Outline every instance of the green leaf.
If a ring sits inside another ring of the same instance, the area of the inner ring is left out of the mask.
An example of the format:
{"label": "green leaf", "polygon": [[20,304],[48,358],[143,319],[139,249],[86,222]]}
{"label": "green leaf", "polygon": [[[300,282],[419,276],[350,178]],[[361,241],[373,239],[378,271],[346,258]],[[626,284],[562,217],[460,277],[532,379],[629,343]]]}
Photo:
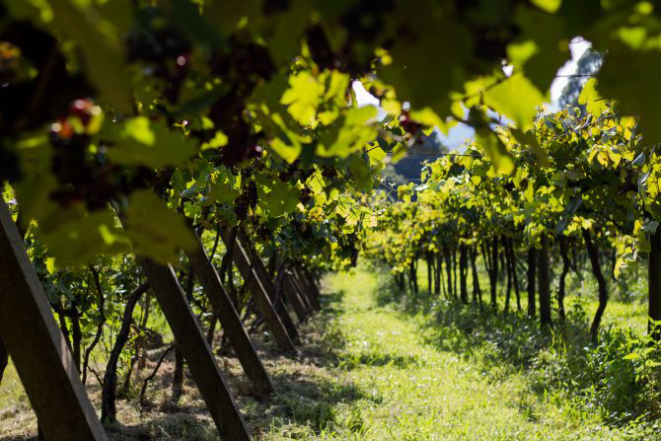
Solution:
{"label": "green leaf", "polygon": [[562,0],[531,0],[533,4],[534,4],[545,11],[551,13],[556,13],[562,4]]}
{"label": "green leaf", "polygon": [[534,200],[534,188],[533,181],[529,181],[528,186],[524,193],[524,196],[527,202],[532,203]]}
{"label": "green leaf", "polygon": [[319,83],[315,77],[306,71],[302,71],[297,74],[291,76],[289,80],[289,87],[283,94],[280,102],[289,106],[288,111],[293,118],[303,126],[311,126],[315,124],[316,110],[324,95],[324,85]]}
{"label": "green leaf", "polygon": [[48,257],[45,262],[46,264],[46,268],[48,272],[48,273],[52,275],[56,270],[55,263],[55,258],[51,257]]}
{"label": "green leaf", "polygon": [[[658,98],[661,94],[661,84],[658,80],[657,72],[661,67],[661,51],[657,50],[636,51],[621,43],[612,45],[609,50],[599,74],[599,90],[604,97],[617,100],[619,104],[618,109],[622,115],[631,115],[639,118],[639,129],[647,144],[653,144],[661,141],[661,126],[658,122],[661,118],[661,102]],[[622,81],[623,75],[627,77],[627,81]]]}
{"label": "green leaf", "polygon": [[228,142],[228,138],[222,131],[218,131],[211,140],[201,145],[201,150],[203,151],[208,149],[212,149],[219,148],[225,146]]}
{"label": "green leaf", "polygon": [[569,223],[579,208],[582,204],[582,198],[580,194],[572,199],[566,208],[556,229],[557,233],[563,233]]}
{"label": "green leaf", "polygon": [[[173,23],[193,40],[201,44],[207,45],[216,49],[222,46],[224,42],[219,32],[223,30],[227,32],[231,30],[228,26],[211,26],[200,13],[200,5],[193,1],[189,0],[167,0],[159,3],[162,8],[167,11]],[[243,1],[231,2],[224,1],[220,2],[215,2],[214,5],[232,3],[235,8],[239,5],[246,5],[252,2],[244,0]]]}
{"label": "green leaf", "polygon": [[401,2],[398,10],[387,14],[388,24],[395,31],[404,24],[415,23],[414,43],[408,38],[395,38],[393,47],[389,49],[392,62],[382,67],[377,74],[386,82],[394,86],[400,101],[410,101],[412,108],[417,109],[429,107],[442,118],[451,114],[451,103],[450,94],[451,90],[459,90],[468,78],[460,67],[469,60],[474,49],[474,40],[470,31],[440,6],[434,3],[428,5],[430,10],[421,14],[418,8],[413,8],[405,2]]}
{"label": "green leaf", "polygon": [[259,202],[257,203],[272,217],[278,217],[293,211],[296,207],[299,201],[300,196],[300,192],[297,188],[293,187],[277,178],[272,177],[265,175],[261,175],[256,178],[258,184],[257,186]]}
{"label": "green leaf", "polygon": [[209,205],[215,202],[223,204],[230,204],[240,195],[239,180],[225,167],[221,166],[218,167],[211,173],[210,178],[211,190],[204,200],[204,205]]}
{"label": "green leaf", "polygon": [[361,149],[376,138],[377,134],[377,128],[371,123],[377,115],[377,109],[373,106],[365,106],[358,108],[352,108],[347,111],[345,117],[337,119],[336,124],[340,126],[339,130],[328,130],[321,134],[316,152],[319,156],[326,157],[339,157],[344,158],[352,153]]}
{"label": "green leaf", "polygon": [[177,261],[180,249],[188,250],[193,249],[195,245],[194,235],[181,216],[169,209],[165,202],[149,190],[139,190],[132,193],[129,200],[129,205],[125,213],[125,220],[126,234],[131,240],[135,253],[144,256],[149,257],[161,263],[173,263]]}
{"label": "green leaf", "polygon": [[419,110],[410,110],[410,118],[415,121],[425,126],[432,127],[436,127],[440,129],[443,133],[447,134],[449,130],[454,123],[447,122],[442,119],[429,107],[424,108]]}
{"label": "green leaf", "polygon": [[641,229],[643,231],[650,234],[655,234],[657,229],[659,225],[659,221],[648,221],[650,222],[645,223]]}
{"label": "green leaf", "polygon": [[399,143],[392,149],[391,156],[391,164],[395,164],[401,160],[406,157],[407,149],[406,145],[401,143]]}
{"label": "green leaf", "polygon": [[367,152],[370,159],[370,165],[376,165],[382,163],[386,156],[386,152],[380,147],[378,145],[374,146],[368,146]]}
{"label": "green leaf", "polygon": [[63,35],[75,41],[81,50],[90,79],[95,87],[99,90],[103,99],[120,110],[128,112],[132,111],[131,78],[125,66],[125,57],[122,42],[116,30],[110,22],[104,19],[102,15],[89,6],[90,2],[67,0],[48,0],[53,12],[53,26]]}
{"label": "green leaf", "polygon": [[270,148],[286,161],[291,164],[298,158],[301,153],[302,149],[301,143],[299,141],[297,135],[287,128],[281,116],[277,113],[272,115],[272,120],[279,129],[279,133],[274,137],[269,145]]}
{"label": "green leaf", "polygon": [[585,84],[582,89],[578,99],[578,103],[586,106],[586,110],[591,114],[599,117],[604,111],[608,110],[607,101],[600,96],[596,89],[597,82],[596,78],[590,78]]}
{"label": "green leaf", "polygon": [[516,20],[520,28],[519,40],[508,46],[508,57],[515,67],[523,67],[524,73],[539,90],[546,92],[549,88],[559,68],[571,57],[568,43],[560,44],[564,41],[567,42],[574,36],[565,29],[565,21],[558,15],[552,15],[539,10],[523,7],[518,9]]}
{"label": "green leaf", "polygon": [[63,266],[76,266],[88,263],[100,254],[113,254],[125,251],[129,248],[128,240],[122,231],[117,225],[116,216],[108,209],[88,213],[79,206],[75,205],[67,208],[58,208],[50,213],[51,218],[45,223],[40,223],[39,236],[47,246],[50,254]]}
{"label": "green leaf", "polygon": [[543,94],[526,77],[519,73],[515,73],[510,78],[506,79],[499,84],[488,89],[484,94],[484,103],[497,112],[503,114],[511,119],[516,123],[517,127],[524,131],[532,127],[535,118],[537,114],[537,107],[543,103],[545,98]]}
{"label": "green leaf", "polygon": [[[115,145],[108,149],[108,157],[115,162],[127,165],[143,165],[155,168],[160,168],[166,166],[176,166],[195,154],[197,147],[197,143],[190,139],[185,138],[183,134],[168,130],[164,124],[159,122],[151,122],[147,117],[139,116],[125,121],[122,125],[116,126],[107,130],[107,134],[113,138]],[[217,143],[222,143],[222,139],[215,139]]]}
{"label": "green leaf", "polygon": [[469,113],[469,120],[475,129],[476,143],[490,157],[492,165],[496,172],[502,174],[508,174],[512,172],[515,166],[513,158],[500,139],[489,126],[483,113],[473,106]]}
{"label": "green leaf", "polygon": [[355,182],[356,187],[360,190],[366,191],[371,189],[373,185],[373,182],[371,178],[371,174],[367,163],[361,156],[357,155],[353,155],[349,160],[349,169]]}
{"label": "green leaf", "polygon": [[330,72],[329,85],[324,97],[325,100],[334,102],[339,107],[344,107],[346,104],[346,92],[350,83],[350,78],[348,74],[344,74],[336,70]]}
{"label": "green leaf", "polygon": [[511,128],[510,131],[518,143],[522,145],[531,149],[536,156],[539,161],[540,165],[544,167],[548,166],[550,158],[547,151],[542,148],[539,142],[534,134],[530,131],[524,132],[516,128]]}
{"label": "green leaf", "polygon": [[[299,53],[301,44],[300,37],[304,30],[309,24],[309,18],[314,9],[315,3],[308,0],[290,0],[287,10],[279,14],[270,14],[268,22],[272,27],[273,31],[268,41],[271,54],[276,64],[281,65],[288,66],[293,58]],[[263,2],[258,2],[261,11]],[[215,2],[218,3],[226,3],[224,2]]]}
{"label": "green leaf", "polygon": [[[262,5],[260,0],[223,0],[223,1],[204,2],[205,11],[204,15],[210,19],[217,29],[224,37],[228,37],[240,27],[245,26],[259,26],[263,16],[262,11]],[[180,4],[183,0],[168,0]],[[192,4],[197,2],[187,1]]]}

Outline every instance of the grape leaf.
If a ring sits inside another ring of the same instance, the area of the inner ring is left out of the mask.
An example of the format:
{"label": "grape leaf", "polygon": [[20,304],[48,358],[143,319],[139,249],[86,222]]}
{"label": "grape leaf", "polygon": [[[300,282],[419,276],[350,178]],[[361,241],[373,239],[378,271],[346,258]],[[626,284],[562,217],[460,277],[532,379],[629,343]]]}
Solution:
{"label": "grape leaf", "polygon": [[[184,138],[183,134],[168,130],[163,123],[149,121],[147,117],[141,116],[126,120],[123,124],[109,128],[105,133],[116,143],[108,151],[108,157],[117,163],[129,165],[143,165],[155,168],[167,166],[176,166],[194,154],[197,149],[197,142]],[[223,139],[221,137],[215,141],[218,146],[222,144]]]}
{"label": "grape leaf", "polygon": [[[391,63],[384,66],[379,72],[384,81],[395,86],[398,99],[410,101],[413,108],[420,109],[430,106],[441,118],[449,115],[452,102],[448,94],[454,89],[459,90],[466,78],[460,66],[470,58],[473,48],[473,38],[469,30],[453,19],[438,6],[426,5],[433,10],[421,11],[417,8],[413,8],[407,3],[403,3],[397,13],[389,14],[390,26],[395,30],[402,26],[415,34],[410,37],[399,37],[395,39],[394,46],[390,49]],[[416,30],[408,29],[408,23],[417,22]]]}
{"label": "grape leaf", "polygon": [[594,78],[590,78],[585,84],[582,89],[578,99],[578,103],[586,106],[586,110],[593,115],[598,116],[608,109],[607,101],[600,96],[596,89],[597,80]]}
{"label": "grape leaf", "polygon": [[[658,80],[657,70],[661,67],[661,51],[657,50],[637,51],[620,43],[612,46],[599,73],[599,91],[606,97],[617,100],[622,114],[635,116],[639,117],[639,129],[647,143],[656,143],[661,141],[661,126],[657,123],[661,118],[661,104],[658,99],[661,94],[661,84]],[[623,81],[623,66],[626,66],[626,81]]]}
{"label": "grape leaf", "polygon": [[537,114],[537,108],[544,100],[544,96],[526,77],[519,73],[514,73],[513,75],[494,86],[484,92],[484,103],[496,111],[509,117],[517,124],[517,127],[524,131],[532,127],[535,118]]}
{"label": "grape leaf", "polygon": [[259,202],[257,203],[272,217],[279,217],[294,210],[299,201],[300,195],[300,191],[296,188],[291,186],[287,183],[283,182],[278,179],[264,175],[259,175],[256,180],[259,185],[257,186]]}
{"label": "grape leaf", "polygon": [[[567,34],[563,20],[558,15],[551,15],[538,10],[521,7],[516,15],[516,19],[521,29],[519,40],[508,46],[508,56],[515,67],[522,66],[526,76],[539,90],[546,92],[554,79],[557,71],[570,57],[569,44],[560,46],[560,42],[569,40],[572,36]],[[527,45],[526,50],[521,50],[523,44]]]}
{"label": "grape leaf", "polygon": [[129,200],[129,205],[125,212],[125,220],[126,234],[131,240],[135,253],[139,255],[149,257],[161,263],[173,263],[177,261],[178,254],[181,249],[188,250],[193,249],[195,245],[195,237],[183,218],[168,208],[164,201],[148,190],[139,190],[132,193]]}
{"label": "grape leaf", "polygon": [[344,158],[356,151],[361,149],[368,143],[374,140],[377,134],[377,128],[369,123],[377,116],[377,109],[373,106],[365,106],[358,108],[353,108],[348,110],[343,118],[338,119],[337,123],[340,127],[335,127],[322,133],[320,137],[316,153],[320,156],[325,157],[331,157],[335,156]]}
{"label": "grape leaf", "polygon": [[288,111],[294,119],[302,125],[306,126],[310,126],[314,125],[317,112],[316,110],[322,99],[324,94],[324,85],[319,83],[315,77],[305,70],[299,73],[291,76],[289,80],[289,87],[282,96],[281,103],[289,106]]}
{"label": "grape leaf", "polygon": [[125,67],[125,56],[120,38],[112,24],[90,6],[89,2],[78,2],[70,0],[48,0],[53,12],[53,26],[65,36],[76,42],[81,49],[90,79],[94,85],[100,92],[103,99],[120,110],[128,112],[132,111],[131,78]]}
{"label": "grape leaf", "polygon": [[87,213],[80,204],[66,208],[60,207],[50,212],[48,223],[41,223],[38,235],[47,246],[49,251],[62,266],[82,265],[89,262],[98,255],[103,254],[109,255],[127,251],[129,247],[129,243],[125,235],[118,226],[114,214],[108,209]]}

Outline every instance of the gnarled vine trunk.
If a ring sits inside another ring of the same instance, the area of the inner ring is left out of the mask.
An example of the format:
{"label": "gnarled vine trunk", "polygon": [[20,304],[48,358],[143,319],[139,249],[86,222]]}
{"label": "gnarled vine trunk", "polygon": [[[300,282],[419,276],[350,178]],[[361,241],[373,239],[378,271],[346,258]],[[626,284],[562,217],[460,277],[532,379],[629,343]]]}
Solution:
{"label": "gnarled vine trunk", "polygon": [[541,249],[539,250],[538,269],[539,299],[539,307],[541,326],[552,326],[551,309],[550,276],[549,253],[548,237],[545,233],[541,239]]}
{"label": "gnarled vine trunk", "polygon": [[516,256],[514,246],[514,240],[510,238],[509,241],[510,266],[510,270],[512,275],[512,281],[514,289],[517,305],[517,311],[521,311],[521,299],[519,285],[518,276],[516,266]]}
{"label": "gnarled vine trunk", "polygon": [[468,303],[467,278],[467,272],[468,274],[467,265],[468,267],[467,258],[468,260],[467,251],[467,246],[463,243],[460,247],[459,270],[460,268],[460,297],[462,302],[466,304]]}
{"label": "gnarled vine trunk", "polygon": [[498,250],[498,239],[497,237],[493,239],[493,244],[491,248],[490,271],[489,273],[491,286],[491,304],[494,308],[497,307],[497,294],[498,272],[498,261],[499,257]]}
{"label": "gnarled vine trunk", "polygon": [[506,289],[506,295],[504,311],[509,313],[511,296],[512,284],[512,276],[510,255],[509,248],[509,241],[507,237],[503,237],[503,244],[504,250],[503,254],[505,259],[504,264],[504,269],[506,273],[507,280]]}
{"label": "gnarled vine trunk", "polygon": [[101,419],[102,423],[112,423],[116,421],[116,407],[115,402],[116,396],[117,374],[117,365],[122,351],[129,337],[132,318],[135,307],[139,299],[149,288],[149,284],[143,284],[133,291],[127,300],[122,319],[122,322],[106,366],[106,371],[104,375],[102,388]]}
{"label": "gnarled vine trunk", "polygon": [[592,322],[590,330],[592,339],[595,343],[598,339],[598,335],[600,323],[607,305],[608,299],[608,293],[606,281],[602,272],[599,260],[598,249],[596,245],[593,241],[589,230],[583,228],[582,233],[591,265],[593,274],[597,281],[598,285],[598,296],[599,302],[598,307]]}
{"label": "gnarled vine trunk", "polygon": [[651,250],[648,257],[648,314],[650,321],[648,327],[648,331],[654,340],[658,341],[661,340],[661,330],[658,324],[655,327],[655,322],[661,321],[661,229],[657,228],[657,231],[650,238],[651,246]]}
{"label": "gnarled vine trunk", "polygon": [[476,262],[477,258],[477,247],[471,249],[471,265],[473,280],[473,302],[481,304],[482,302],[482,294],[480,286],[479,279]]}
{"label": "gnarled vine trunk", "polygon": [[455,297],[456,293],[453,291],[453,287],[452,280],[453,280],[452,273],[452,267],[450,251],[449,247],[445,247],[445,254],[447,281],[447,293],[448,297]]}
{"label": "gnarled vine trunk", "polygon": [[433,291],[433,256],[431,251],[427,250],[426,252],[427,272],[427,287],[428,293],[432,293]]}
{"label": "gnarled vine trunk", "polygon": [[570,269],[570,262],[567,247],[567,238],[563,236],[560,236],[559,241],[560,254],[562,259],[563,265],[559,279],[557,299],[558,303],[558,314],[561,321],[564,322],[566,317],[564,302],[566,287],[566,277]]}
{"label": "gnarled vine trunk", "polygon": [[535,296],[536,290],[536,274],[537,251],[531,246],[528,251],[527,262],[527,276],[528,282],[527,286],[528,302],[528,315],[533,318],[536,314],[536,300]]}
{"label": "gnarled vine trunk", "polygon": [[445,289],[442,283],[442,254],[439,247],[435,254],[434,276],[435,278],[435,289],[434,293],[437,295],[440,295],[442,289],[444,292]]}

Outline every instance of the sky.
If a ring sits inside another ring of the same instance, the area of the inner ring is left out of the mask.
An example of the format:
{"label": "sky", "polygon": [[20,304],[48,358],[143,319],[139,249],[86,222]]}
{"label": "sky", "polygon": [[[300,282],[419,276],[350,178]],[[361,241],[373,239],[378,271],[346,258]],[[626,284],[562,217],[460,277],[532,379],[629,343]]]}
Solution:
{"label": "sky", "polygon": [[[552,111],[559,110],[558,101],[564,88],[568,81],[567,75],[571,75],[577,72],[577,62],[587,49],[591,48],[591,43],[579,37],[572,40],[570,43],[571,58],[558,70],[556,79],[553,82],[550,89],[550,103],[547,103],[547,108]],[[462,146],[466,140],[473,138],[474,132],[472,128],[462,124],[458,124],[449,131],[448,135],[439,132],[439,139],[451,150],[463,150]],[[379,100],[368,92],[359,81],[354,81],[352,85],[359,106],[372,105],[376,106],[379,110],[379,118],[386,116],[381,108]]]}

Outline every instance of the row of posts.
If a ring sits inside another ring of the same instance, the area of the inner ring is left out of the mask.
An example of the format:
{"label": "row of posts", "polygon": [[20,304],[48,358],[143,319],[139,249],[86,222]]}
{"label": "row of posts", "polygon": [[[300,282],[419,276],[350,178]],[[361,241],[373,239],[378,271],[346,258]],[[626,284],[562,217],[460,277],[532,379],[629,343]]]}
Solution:
{"label": "row of posts", "polygon": [[[72,441],[107,440],[107,436],[87,395],[64,338],[56,323],[42,285],[28,256],[23,240],[4,200],[0,197],[0,337],[13,361],[39,422],[40,430],[47,441]],[[161,308],[220,435],[223,440],[252,440],[249,431],[196,318],[192,311],[172,266],[160,264],[150,259],[139,257],[138,262]],[[263,263],[244,232],[239,230],[236,234],[224,230],[221,235],[254,300],[255,305],[281,351],[295,357],[300,339],[296,324],[282,301],[290,305],[300,323],[320,308],[318,288],[312,275],[299,266],[286,274],[283,285],[284,296],[280,296]],[[255,395],[275,394],[274,387],[226,290],[216,269],[198,237],[195,249],[186,253],[195,274],[201,284],[246,375],[249,379]]]}

